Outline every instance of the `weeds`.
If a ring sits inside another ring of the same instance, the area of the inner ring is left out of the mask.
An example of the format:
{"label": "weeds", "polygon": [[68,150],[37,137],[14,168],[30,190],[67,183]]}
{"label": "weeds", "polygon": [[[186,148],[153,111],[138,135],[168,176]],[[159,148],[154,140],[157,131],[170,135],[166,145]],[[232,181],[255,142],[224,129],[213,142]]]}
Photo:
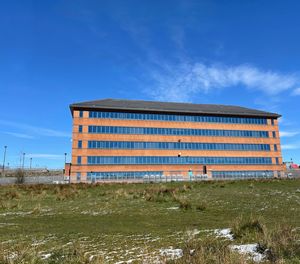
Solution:
{"label": "weeds", "polygon": [[[243,256],[227,245],[258,244],[259,251],[265,254],[264,264],[271,263],[299,263],[299,239],[300,232],[291,228],[275,224],[286,222],[299,227],[299,208],[300,196],[295,192],[300,184],[300,180],[270,180],[268,181],[203,182],[148,184],[99,184],[91,185],[85,184],[71,185],[28,185],[0,186],[0,263],[10,264],[21,263],[44,264],[55,263],[107,263],[139,258],[136,262],[143,258],[146,251],[154,256],[159,248],[183,248],[183,258],[173,261],[167,260],[161,263],[189,263],[230,264],[253,263],[247,256]],[[210,236],[216,235],[212,230],[225,227],[231,229],[237,239],[233,241],[222,237],[218,239]],[[190,243],[184,242],[185,230],[191,230]],[[265,219],[254,217],[250,214],[255,208]],[[91,255],[100,253],[106,257],[105,261]],[[80,244],[70,245],[69,241],[79,241]],[[33,241],[43,242],[33,246]],[[145,255],[145,263],[151,263]],[[138,248],[130,254],[132,248]],[[248,186],[253,183],[254,189]],[[143,251],[144,244],[148,248]],[[220,184],[226,187],[221,189]],[[56,199],[63,201],[58,203]]]}
{"label": "weeds", "polygon": [[13,202],[9,200],[3,201],[4,200],[0,200],[0,209],[3,210],[8,210],[19,209],[21,208],[21,204],[18,202]]}
{"label": "weeds", "polygon": [[283,259],[294,260],[298,260],[299,262],[300,257],[300,236],[291,226],[287,225],[278,225],[274,230],[270,231],[268,230],[263,238],[259,243],[259,249],[261,252],[265,252],[267,259],[272,263],[283,263]]}
{"label": "weeds", "polygon": [[180,208],[186,210],[192,209],[192,207],[191,202],[187,200],[188,199],[184,197],[184,198],[174,196],[174,200],[178,203],[179,207]]}
{"label": "weeds", "polygon": [[168,201],[167,200],[163,195],[157,194],[151,194],[147,193],[144,197],[146,201],[156,202],[161,203]]}
{"label": "weeds", "polygon": [[65,201],[63,200],[73,199],[78,196],[79,192],[78,188],[72,185],[71,186],[65,185],[59,185],[61,186],[57,186],[54,191],[54,194],[56,194],[56,199],[59,201]]}
{"label": "weeds", "polygon": [[14,176],[16,177],[16,184],[24,184],[25,182],[25,174],[24,170],[19,169],[17,170],[16,171]]}
{"label": "weeds", "polygon": [[230,242],[223,240],[218,239],[212,236],[209,236],[202,239],[194,239],[187,241],[183,249],[183,257],[179,259],[167,262],[167,263],[182,264],[186,263],[193,264],[203,264],[207,263],[216,264],[243,264],[248,263],[245,258],[245,257],[235,252],[231,251],[228,247]]}
{"label": "weeds", "polygon": [[262,219],[254,218],[255,217],[251,216],[248,218],[241,216],[234,221],[232,228],[233,237],[236,239],[240,239],[246,237],[252,237],[257,238],[264,234],[266,229]]}
{"label": "weeds", "polygon": [[200,203],[196,205],[196,210],[199,211],[203,211],[207,209],[207,204],[203,202]]}
{"label": "weeds", "polygon": [[32,214],[39,214],[42,210],[41,205],[39,204],[35,207],[34,208],[32,212]]}
{"label": "weeds", "polygon": [[31,246],[26,244],[22,243],[15,245],[8,245],[10,248],[0,245],[0,263],[5,264],[18,264],[27,263],[38,264],[42,263],[47,264],[54,264],[58,263],[63,264],[83,264],[87,263],[94,264],[101,264],[105,263],[103,257],[97,256],[92,256],[86,253],[83,247],[77,242],[72,244],[70,248],[58,249],[53,250],[50,254],[38,252],[37,248]]}
{"label": "weeds", "polygon": [[19,191],[18,193],[15,189],[11,189],[13,190],[8,190],[4,195],[5,198],[9,200],[15,199],[19,199],[20,197]]}

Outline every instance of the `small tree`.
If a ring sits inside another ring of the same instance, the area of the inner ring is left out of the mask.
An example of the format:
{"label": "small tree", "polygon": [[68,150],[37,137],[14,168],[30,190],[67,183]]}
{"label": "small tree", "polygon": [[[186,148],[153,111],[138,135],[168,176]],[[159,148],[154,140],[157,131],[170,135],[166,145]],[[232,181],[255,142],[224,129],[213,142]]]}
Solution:
{"label": "small tree", "polygon": [[16,184],[24,184],[25,180],[25,174],[24,170],[18,169],[15,173],[16,180]]}

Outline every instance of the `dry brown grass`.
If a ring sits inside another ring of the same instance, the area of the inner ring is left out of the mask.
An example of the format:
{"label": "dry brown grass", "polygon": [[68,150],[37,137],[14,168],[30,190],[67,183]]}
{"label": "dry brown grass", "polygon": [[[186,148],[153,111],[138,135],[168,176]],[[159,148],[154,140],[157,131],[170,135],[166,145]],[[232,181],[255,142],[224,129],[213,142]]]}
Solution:
{"label": "dry brown grass", "polygon": [[236,219],[233,223],[231,230],[234,238],[236,239],[240,239],[244,237],[252,238],[256,240],[258,239],[264,235],[266,231],[266,227],[262,218],[257,218],[251,215],[250,217],[241,216]]}
{"label": "dry brown grass", "polygon": [[197,211],[205,211],[207,208],[207,204],[205,202],[201,202],[197,204],[195,208],[196,208]]}
{"label": "dry brown grass", "polygon": [[174,195],[173,200],[174,198],[174,201],[178,203],[179,207],[180,208],[186,210],[192,209],[192,205],[190,201],[185,197],[179,197]]}
{"label": "dry brown grass", "polygon": [[0,244],[0,263],[3,264],[40,264],[57,264],[55,263],[64,264],[104,264],[105,262],[102,256],[92,256],[86,253],[83,247],[78,242],[73,244],[68,248],[61,248],[53,250],[47,258],[42,257],[47,253],[43,252],[39,252],[37,248],[27,244],[22,243],[16,244]]}
{"label": "dry brown grass", "polygon": [[273,230],[267,230],[263,238],[259,243],[259,247],[260,251],[265,252],[267,259],[272,263],[288,263],[287,260],[292,261],[289,263],[300,263],[300,237],[299,233],[297,233],[295,229],[288,225],[279,225]]}
{"label": "dry brown grass", "polygon": [[212,236],[210,236],[200,240],[194,239],[187,241],[183,249],[183,257],[179,259],[171,261],[167,261],[166,263],[182,264],[188,264],[186,263],[193,264],[240,264],[253,263],[245,258],[246,257],[230,250],[228,246],[230,242],[229,241],[221,240]]}
{"label": "dry brown grass", "polygon": [[56,195],[56,199],[59,201],[65,201],[63,200],[73,199],[79,195],[80,189],[75,185],[57,185],[54,190],[54,194]]}
{"label": "dry brown grass", "polygon": [[16,184],[24,184],[25,180],[25,171],[20,169],[19,169],[15,171],[14,177],[16,177]]}

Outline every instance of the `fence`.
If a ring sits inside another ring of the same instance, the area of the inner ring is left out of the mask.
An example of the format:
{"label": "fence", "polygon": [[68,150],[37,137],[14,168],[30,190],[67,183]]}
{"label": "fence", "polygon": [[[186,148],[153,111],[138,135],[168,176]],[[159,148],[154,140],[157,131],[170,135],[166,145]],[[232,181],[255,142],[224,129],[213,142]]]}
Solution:
{"label": "fence", "polygon": [[158,171],[154,172],[138,172],[140,173],[132,172],[123,173],[115,172],[108,172],[94,173],[92,172],[87,174],[87,182],[93,182],[91,183],[98,182],[158,182],[189,181],[204,180],[208,179],[207,175],[200,171]]}
{"label": "fence", "polygon": [[[87,180],[88,183],[101,182],[134,182],[147,183],[172,182],[195,181],[220,180],[234,180],[257,179],[269,179],[274,177],[269,174],[265,174],[260,176],[254,175],[248,175],[246,174],[238,176],[234,174],[222,177],[209,177],[201,171],[166,171],[164,172],[148,173],[144,175],[131,177],[128,175],[125,177],[119,177],[113,174],[109,174],[101,178],[97,177],[97,178],[92,175]],[[24,176],[24,184],[42,184],[65,183],[69,183],[68,177],[61,175],[44,176],[40,175],[41,176]],[[17,181],[17,177],[0,177],[0,185],[15,184]],[[290,178],[300,178],[300,170],[289,170],[285,172],[285,177]]]}
{"label": "fence", "polygon": [[[130,172],[125,175],[121,175],[117,172],[88,173],[87,182],[93,183],[98,182],[143,182],[147,183],[164,182],[173,182],[192,181],[223,180],[236,180],[259,179],[271,179],[275,177],[280,177],[280,174],[276,174],[272,171],[230,171],[226,172],[220,171],[209,171],[209,176],[201,171],[158,171],[154,172],[146,172],[138,174],[130,174]],[[281,176],[287,177],[286,174]],[[300,176],[300,169],[299,171],[299,178]],[[292,177],[290,173],[290,178]]]}
{"label": "fence", "polygon": [[143,182],[174,182],[189,181],[193,181],[208,180],[208,175],[203,173],[202,171],[167,171],[162,174],[158,175],[153,174],[145,175],[143,178]]}
{"label": "fence", "polygon": [[[63,174],[59,176],[25,176],[24,179],[24,184],[46,184],[61,183],[65,183]],[[17,183],[17,177],[1,177],[0,180],[0,185],[6,185],[13,184]]]}
{"label": "fence", "polygon": [[287,176],[285,177],[292,178],[300,178],[300,169],[291,169],[287,170],[285,174]]}

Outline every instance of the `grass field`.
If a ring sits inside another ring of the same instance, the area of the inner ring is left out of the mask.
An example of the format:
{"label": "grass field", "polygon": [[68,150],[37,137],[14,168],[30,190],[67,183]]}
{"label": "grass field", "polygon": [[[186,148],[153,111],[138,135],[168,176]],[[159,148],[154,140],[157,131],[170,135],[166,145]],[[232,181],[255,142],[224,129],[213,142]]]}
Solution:
{"label": "grass field", "polygon": [[[260,251],[264,253],[263,263],[300,263],[300,180],[266,180],[258,181],[243,181],[151,184],[60,185],[6,186],[0,187],[0,263],[127,263],[192,263],[253,263],[252,258],[230,249],[232,245],[258,243]],[[229,229],[230,227],[232,240],[217,235],[219,229]],[[179,251],[169,249],[180,249],[181,258],[171,260],[172,255]]]}

